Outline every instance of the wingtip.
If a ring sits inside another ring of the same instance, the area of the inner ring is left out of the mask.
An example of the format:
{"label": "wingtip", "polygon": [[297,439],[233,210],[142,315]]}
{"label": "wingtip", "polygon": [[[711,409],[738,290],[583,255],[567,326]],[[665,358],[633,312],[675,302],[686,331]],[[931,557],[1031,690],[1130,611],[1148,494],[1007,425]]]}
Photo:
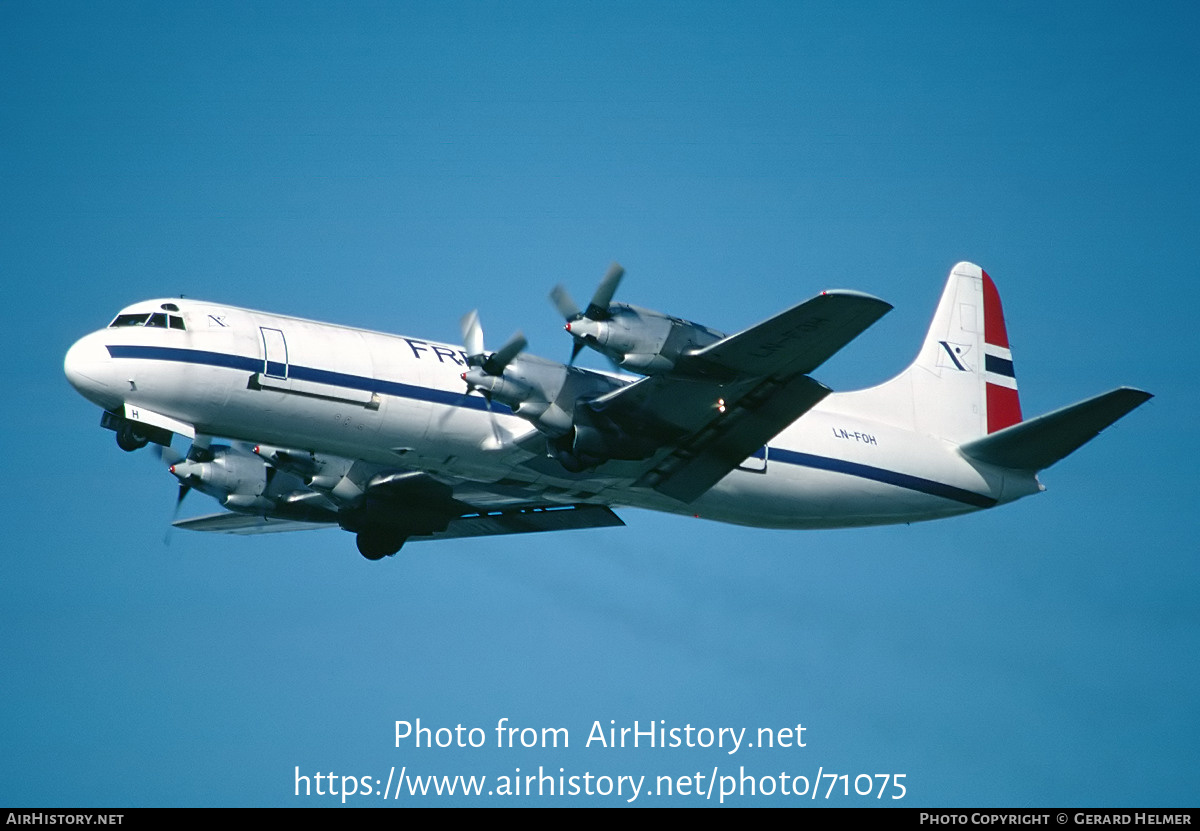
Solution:
{"label": "wingtip", "polygon": [[880,306],[884,308],[884,312],[892,310],[894,305],[874,295],[856,290],[844,289],[829,289],[821,292],[821,296],[838,297],[842,297],[851,298]]}

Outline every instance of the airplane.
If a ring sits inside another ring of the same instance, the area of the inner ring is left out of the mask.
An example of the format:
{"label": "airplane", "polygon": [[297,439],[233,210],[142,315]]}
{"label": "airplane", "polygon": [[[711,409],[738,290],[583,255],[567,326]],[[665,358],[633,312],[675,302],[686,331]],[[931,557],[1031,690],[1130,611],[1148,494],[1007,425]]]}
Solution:
{"label": "airplane", "polygon": [[[153,443],[179,485],[176,509],[192,488],[217,499],[225,511],[172,522],[177,528],[244,535],[336,526],[355,534],[360,554],[373,561],[397,553],[405,542],[625,525],[613,508],[636,507],[755,527],[806,529],[865,526],[931,520],[990,508],[1044,490],[1037,475],[1153,396],[1124,386],[1035,418],[1023,419],[1000,296],[992,279],[976,264],[954,265],[916,360],[896,377],[872,388],[838,393],[811,377],[815,370],[893,307],[874,296],[847,290],[829,290],[732,336],[687,320],[612,301],[624,270],[614,263],[583,311],[560,285],[551,294],[574,344],[568,364],[529,355],[519,333],[496,351],[487,352],[477,312],[462,318],[462,347],[187,299],[153,299],[123,308],[107,327],[80,338],[65,355],[64,373],[80,394],[103,409],[101,423],[127,452]],[[577,368],[574,358],[587,347],[637,375]],[[191,441],[186,455],[171,446],[176,434]]]}

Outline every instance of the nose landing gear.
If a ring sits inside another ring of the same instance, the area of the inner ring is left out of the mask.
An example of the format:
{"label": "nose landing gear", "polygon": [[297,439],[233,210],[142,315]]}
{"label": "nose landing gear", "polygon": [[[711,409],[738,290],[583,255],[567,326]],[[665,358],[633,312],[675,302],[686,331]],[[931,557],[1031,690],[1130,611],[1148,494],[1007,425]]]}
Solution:
{"label": "nose landing gear", "polygon": [[121,449],[127,452],[131,452],[142,448],[148,443],[149,439],[139,434],[135,429],[133,423],[126,420],[116,430],[116,442]]}

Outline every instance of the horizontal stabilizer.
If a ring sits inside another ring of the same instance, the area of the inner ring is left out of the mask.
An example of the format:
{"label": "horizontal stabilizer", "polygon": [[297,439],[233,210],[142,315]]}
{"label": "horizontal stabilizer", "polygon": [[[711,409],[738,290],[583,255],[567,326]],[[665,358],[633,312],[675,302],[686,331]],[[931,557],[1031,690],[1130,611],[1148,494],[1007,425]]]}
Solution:
{"label": "horizontal stabilizer", "polygon": [[1122,387],[1035,418],[1008,427],[977,440],[962,445],[958,448],[963,455],[979,461],[1010,469],[1037,471],[1048,467],[1070,454],[1113,423],[1152,397],[1151,393],[1128,387]]}

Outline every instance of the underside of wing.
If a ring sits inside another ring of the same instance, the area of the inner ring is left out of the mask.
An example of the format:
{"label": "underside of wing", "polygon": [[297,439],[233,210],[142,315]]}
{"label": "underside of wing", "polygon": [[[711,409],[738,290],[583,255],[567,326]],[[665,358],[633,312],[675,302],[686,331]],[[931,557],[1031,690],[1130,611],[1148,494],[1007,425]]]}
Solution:
{"label": "underside of wing", "polygon": [[192,518],[177,520],[172,523],[174,527],[188,530],[241,535],[250,535],[338,527],[333,523],[316,523],[229,512],[224,512]]}
{"label": "underside of wing", "polygon": [[[449,520],[444,530],[409,537],[410,542],[417,541],[570,530],[587,528],[624,526],[624,522],[608,507],[599,505],[578,504],[574,505],[539,505],[471,513]],[[338,527],[336,523],[315,523],[228,512],[175,521],[174,527],[190,530],[241,535],[248,535]]]}
{"label": "underside of wing", "polygon": [[528,507],[468,515],[451,521],[445,531],[427,535],[410,537],[411,541],[458,538],[570,530],[588,528],[624,526],[624,522],[608,507],[599,505],[578,504],[573,505]]}
{"label": "underside of wing", "polygon": [[826,396],[831,390],[807,376],[801,375],[782,382],[767,380],[734,402],[728,403],[716,419],[672,448],[637,483],[684,502],[692,502]]}

